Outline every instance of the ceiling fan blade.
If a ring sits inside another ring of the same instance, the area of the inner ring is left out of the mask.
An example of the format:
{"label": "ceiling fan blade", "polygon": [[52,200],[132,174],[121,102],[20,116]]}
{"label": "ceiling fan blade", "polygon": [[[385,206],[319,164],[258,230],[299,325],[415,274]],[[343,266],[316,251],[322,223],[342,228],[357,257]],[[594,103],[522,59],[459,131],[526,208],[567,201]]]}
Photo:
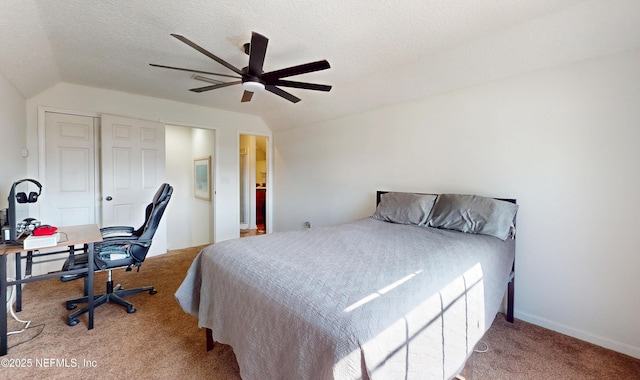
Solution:
{"label": "ceiling fan blade", "polygon": [[241,70],[235,67],[229,63],[218,57],[196,44],[185,37],[177,34],[170,34],[174,37],[179,40],[212,59],[224,66],[240,75],[243,74]]}
{"label": "ceiling fan blade", "polygon": [[191,76],[191,78],[197,80],[207,82],[211,84],[220,84],[225,82],[222,82],[222,81],[207,77],[202,77],[204,76],[194,74],[194,75]]}
{"label": "ceiling fan blade", "polygon": [[261,76],[268,42],[268,39],[260,34],[252,31],[252,36],[250,46],[249,56],[248,73],[253,76]]}
{"label": "ceiling fan blade", "polygon": [[249,91],[247,91],[245,90],[242,97],[241,102],[248,102],[251,100],[254,93]]}
{"label": "ceiling fan blade", "polygon": [[156,64],[149,64],[150,66],[169,69],[178,70],[189,72],[205,74],[219,76],[232,78],[241,79],[241,77],[231,75],[216,73],[204,71],[190,69],[175,67]]}
{"label": "ceiling fan blade", "polygon": [[229,82],[212,85],[208,86],[190,89],[189,91],[195,92],[199,92],[198,93],[226,87],[242,83],[242,81],[232,81],[234,82]]}
{"label": "ceiling fan blade", "polygon": [[296,88],[311,90],[323,91],[327,92],[331,90],[332,86],[330,85],[318,84],[301,82],[284,80],[276,80],[272,85],[280,86]]}
{"label": "ceiling fan blade", "polygon": [[310,63],[304,64],[270,72],[262,74],[262,80],[269,81],[286,77],[298,75],[306,73],[328,69],[330,68],[328,61],[324,60]]}
{"label": "ceiling fan blade", "polygon": [[265,88],[266,90],[282,97],[294,103],[298,103],[301,99],[275,86],[271,85],[266,85]]}

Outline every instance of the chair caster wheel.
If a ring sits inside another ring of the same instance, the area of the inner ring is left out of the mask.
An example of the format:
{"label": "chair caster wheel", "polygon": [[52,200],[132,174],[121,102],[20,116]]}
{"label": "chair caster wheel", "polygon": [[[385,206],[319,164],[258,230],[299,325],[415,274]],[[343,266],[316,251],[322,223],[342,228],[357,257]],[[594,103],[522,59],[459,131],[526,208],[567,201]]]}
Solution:
{"label": "chair caster wheel", "polygon": [[150,294],[152,295],[157,293],[157,290],[153,289],[152,288],[149,292],[149,294]]}
{"label": "chair caster wheel", "polygon": [[77,305],[73,304],[67,304],[66,307],[67,310],[73,310],[77,308]]}
{"label": "chair caster wheel", "polygon": [[136,309],[133,307],[129,307],[131,308],[127,308],[127,313],[131,314],[136,312]]}
{"label": "chair caster wheel", "polygon": [[70,326],[74,326],[78,324],[79,322],[79,320],[78,319],[74,319],[69,321],[68,320],[68,325]]}

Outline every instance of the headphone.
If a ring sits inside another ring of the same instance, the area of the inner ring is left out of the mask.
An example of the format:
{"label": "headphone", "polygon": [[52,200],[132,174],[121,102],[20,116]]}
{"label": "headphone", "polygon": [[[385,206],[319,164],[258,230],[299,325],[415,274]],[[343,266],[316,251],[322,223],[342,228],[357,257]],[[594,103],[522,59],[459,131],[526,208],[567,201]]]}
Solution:
{"label": "headphone", "polygon": [[33,179],[24,179],[14,183],[12,187],[11,191],[14,192],[17,185],[24,182],[30,182],[35,184],[39,188],[39,192],[30,192],[28,195],[24,192],[20,192],[15,195],[17,203],[33,203],[37,202],[38,198],[41,194],[42,190],[42,185],[37,181]]}

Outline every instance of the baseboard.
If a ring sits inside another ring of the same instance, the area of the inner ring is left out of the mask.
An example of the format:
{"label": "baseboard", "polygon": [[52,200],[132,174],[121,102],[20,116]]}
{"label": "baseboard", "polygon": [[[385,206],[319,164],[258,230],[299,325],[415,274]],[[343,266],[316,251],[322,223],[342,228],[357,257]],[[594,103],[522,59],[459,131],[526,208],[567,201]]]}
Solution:
{"label": "baseboard", "polygon": [[640,347],[631,345],[608,338],[594,334],[581,330],[543,318],[531,314],[515,311],[515,318],[567,335],[588,342],[628,355],[632,357],[640,359]]}

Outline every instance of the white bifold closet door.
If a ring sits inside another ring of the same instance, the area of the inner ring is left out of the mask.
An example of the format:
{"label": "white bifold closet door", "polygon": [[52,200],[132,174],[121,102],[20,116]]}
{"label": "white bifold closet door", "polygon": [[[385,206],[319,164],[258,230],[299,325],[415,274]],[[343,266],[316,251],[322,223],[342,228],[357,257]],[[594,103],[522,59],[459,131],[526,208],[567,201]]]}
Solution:
{"label": "white bifold closet door", "polygon": [[[101,202],[102,226],[110,226],[119,225],[140,227],[144,220],[146,206],[150,203],[156,191],[165,180],[165,136],[164,125],[155,122],[110,115],[102,115],[101,120]],[[154,237],[149,256],[167,252],[167,243],[166,222],[163,218]]]}
{"label": "white bifold closet door", "polygon": [[100,119],[91,116],[75,115],[53,112],[45,112],[45,156],[43,162],[44,171],[38,179],[43,185],[42,194],[37,203],[40,209],[38,214],[34,213],[28,216],[38,215],[42,223],[58,226],[66,226],[97,223],[97,195],[98,191],[96,177],[97,166],[96,161],[96,133]]}

